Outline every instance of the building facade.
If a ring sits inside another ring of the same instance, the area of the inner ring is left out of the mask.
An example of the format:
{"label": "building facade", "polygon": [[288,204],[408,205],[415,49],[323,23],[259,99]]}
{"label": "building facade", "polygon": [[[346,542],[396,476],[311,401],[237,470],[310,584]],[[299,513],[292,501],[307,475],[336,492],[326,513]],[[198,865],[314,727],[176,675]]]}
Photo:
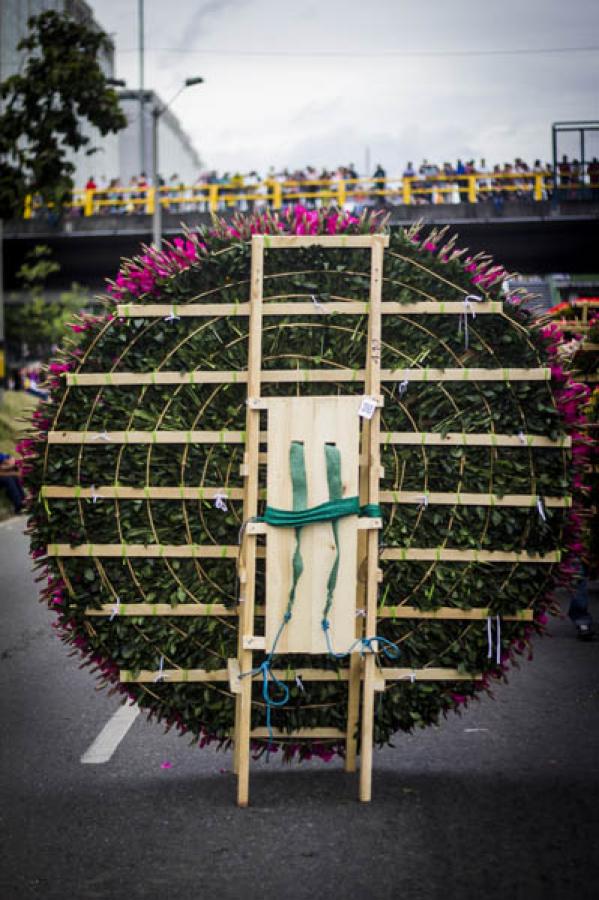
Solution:
{"label": "building facade", "polygon": [[[83,188],[91,175],[99,188],[107,186],[111,180],[118,177],[125,184],[144,170],[148,178],[152,171],[152,107],[162,101],[151,91],[144,91],[145,161],[140,168],[140,92],[127,90],[120,93],[120,100],[129,124],[121,132],[104,136],[84,122],[82,132],[91,139],[89,146],[96,148],[96,152],[88,156],[83,149],[67,156],[75,164],[74,187]],[[45,11],[52,10],[69,15],[78,22],[91,27],[100,27],[94,18],[92,10],[84,0],[0,0],[0,82],[19,71],[24,61],[24,53],[17,50],[17,45],[28,33],[28,19]],[[190,140],[183,130],[176,116],[168,109],[160,118],[159,137],[160,172],[167,181],[175,174],[178,180],[187,183],[195,181],[200,169],[201,161]],[[106,77],[113,78],[115,74],[114,43],[110,42],[99,58],[100,65]]]}

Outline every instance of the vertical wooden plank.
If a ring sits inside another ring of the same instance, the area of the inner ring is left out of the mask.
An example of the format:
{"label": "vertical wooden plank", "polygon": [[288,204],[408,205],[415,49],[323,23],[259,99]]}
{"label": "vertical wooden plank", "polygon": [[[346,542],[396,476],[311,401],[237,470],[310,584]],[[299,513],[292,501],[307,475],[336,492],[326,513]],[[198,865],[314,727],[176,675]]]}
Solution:
{"label": "vertical wooden plank", "polygon": [[[340,453],[343,497],[358,495],[359,435],[359,406],[362,398],[355,396],[276,398],[268,400],[268,453],[267,496],[270,507],[292,509],[292,487],[289,458],[291,441],[303,443],[307,478],[307,507],[316,506],[329,500],[325,450],[326,443],[335,443]],[[304,561],[304,571],[297,585],[292,617],[280,634],[292,580],[292,561],[296,539],[294,528],[268,528],[266,552],[267,577],[265,630],[267,651],[271,651],[277,637],[277,653],[326,654],[328,649],[322,623],[329,574],[337,553],[330,522],[312,524],[301,531],[301,554]],[[329,615],[331,644],[336,651],[344,651],[353,644],[355,632],[355,590],[358,519],[354,516],[340,519],[338,525],[340,556],[337,582]]]}
{"label": "vertical wooden plank", "polygon": [[[373,236],[371,256],[370,312],[369,319],[365,393],[375,396],[380,395],[381,341],[381,305],[384,245],[382,236]],[[370,801],[371,796],[376,658],[374,654],[368,653],[364,660],[364,676],[361,733],[360,800],[364,802]],[[376,632],[377,597],[378,591],[378,530],[367,531],[366,615],[365,624],[366,636],[373,636]],[[365,446],[368,451],[368,503],[376,504],[379,500],[380,454],[380,409],[376,408],[372,419],[364,421]]]}
{"label": "vertical wooden plank", "polygon": [[[264,235],[252,235],[250,306],[248,352],[248,400],[260,397],[263,296]],[[246,676],[241,682],[241,692],[236,698],[235,743],[235,770],[237,774],[237,803],[244,808],[249,802],[249,776],[252,679]],[[242,589],[243,602],[240,617],[238,655],[240,672],[249,672],[253,666],[253,653],[243,647],[243,637],[254,633],[255,580],[256,572],[256,536],[245,533],[243,539],[245,546],[243,556],[245,579]],[[260,413],[248,402],[246,417],[246,467],[243,515],[244,522],[257,515],[258,497],[258,468]]]}

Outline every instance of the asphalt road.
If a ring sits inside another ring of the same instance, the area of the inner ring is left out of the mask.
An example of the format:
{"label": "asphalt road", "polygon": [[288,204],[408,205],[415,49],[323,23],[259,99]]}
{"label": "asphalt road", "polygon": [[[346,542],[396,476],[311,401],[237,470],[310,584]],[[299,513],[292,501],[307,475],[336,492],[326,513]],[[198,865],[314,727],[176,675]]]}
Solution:
{"label": "asphalt road", "polygon": [[50,630],[50,613],[37,602],[22,531],[23,518],[0,524],[0,900],[204,900],[208,898],[251,900],[318,900],[322,898],[428,900],[596,900],[599,896],[599,756],[599,642],[579,643],[568,620],[554,620],[550,637],[537,643],[534,660],[512,674],[509,685],[498,688],[496,702],[487,699],[436,729],[397,738],[395,748],[376,753],[372,804],[357,803],[357,777],[344,774],[339,763],[283,766],[275,760],[253,764],[250,809],[237,810],[230,756],[196,748],[138,717],[108,762],[83,765],[80,760],[118,708],[118,701],[95,689],[95,681],[72,660]]}

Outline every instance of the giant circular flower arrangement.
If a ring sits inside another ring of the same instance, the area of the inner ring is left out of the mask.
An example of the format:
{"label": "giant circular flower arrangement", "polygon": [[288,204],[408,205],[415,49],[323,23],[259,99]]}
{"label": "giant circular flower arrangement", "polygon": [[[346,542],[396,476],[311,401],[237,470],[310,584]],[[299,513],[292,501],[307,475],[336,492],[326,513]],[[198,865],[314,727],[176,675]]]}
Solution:
{"label": "giant circular flower arrangement", "polygon": [[[238,605],[239,592],[234,561],[218,558],[130,558],[127,545],[236,545],[242,523],[242,444],[111,443],[110,433],[245,429],[247,388],[244,383],[197,383],[124,385],[111,383],[116,373],[208,370],[244,371],[247,367],[247,317],[214,314],[200,319],[175,315],[187,303],[235,304],[249,299],[250,233],[363,233],[383,227],[376,219],[295,208],[286,213],[219,222],[124,264],[106,299],[107,315],[83,318],[72,326],[77,335],[50,367],[50,399],[35,420],[35,436],[23,447],[30,496],[32,553],[49,572],[44,598],[57,611],[60,636],[80,652],[102,681],[114,685],[159,720],[191,734],[197,741],[229,744],[235,703],[226,681],[195,683],[119,683],[119,672],[170,668],[220,670],[237,654],[238,629],[236,616],[118,616],[120,603]],[[537,563],[383,559],[378,633],[398,645],[402,667],[448,667],[483,679],[448,682],[399,680],[377,695],[374,738],[382,746],[396,732],[434,723],[504,677],[511,656],[525,652],[533,631],[542,631],[558,566],[541,559],[568,542],[568,510],[541,499],[565,497],[569,490],[569,455],[559,442],[563,431],[549,381],[425,381],[411,383],[383,382],[382,431],[521,435],[512,446],[382,445],[383,491],[422,494],[421,502],[383,504],[382,547],[427,547],[508,551],[541,555]],[[396,315],[383,318],[382,368],[535,368],[543,365],[542,342],[526,327],[526,315],[514,297],[498,315]],[[383,301],[461,301],[471,293],[485,300],[500,300],[504,271],[482,254],[470,258],[442,233],[394,230],[384,259]],[[271,319],[265,309],[262,369],[363,367],[366,337],[364,318],[345,314]],[[367,250],[310,248],[266,254],[264,301],[367,299],[370,275]],[[272,724],[285,731],[322,726],[345,728],[347,685],[335,681],[292,684],[288,704],[272,710]],[[486,620],[404,619],[393,612],[406,605],[428,612],[439,607],[480,608],[506,617],[491,656]],[[363,393],[363,384],[344,383],[264,383],[264,396]],[[527,495],[540,500],[525,506],[426,502],[438,492]],[[280,741],[285,758],[343,753],[338,741]],[[117,317],[116,304],[168,303],[175,313],[167,318]],[[347,667],[347,659],[282,657],[279,666]],[[92,546],[87,557],[47,557],[48,547],[63,543]],[[92,432],[101,438],[76,444],[56,443],[47,436],[63,431]],[[197,488],[197,496],[154,498],[152,487]],[[125,548],[121,559],[94,556],[93,544],[118,544]],[[264,725],[264,704],[258,682],[253,693],[253,725]],[[85,610],[113,604],[113,616],[89,616]],[[101,385],[85,385],[84,373],[107,373]],[[555,446],[533,446],[526,435],[548,436]],[[207,488],[223,487],[228,499],[216,505]],[[136,499],[118,497],[124,487],[142,489]],[[535,611],[531,622],[514,620],[520,610]],[[264,569],[258,568],[258,603],[264,592]],[[52,495],[51,486],[70,488],[71,496]]]}

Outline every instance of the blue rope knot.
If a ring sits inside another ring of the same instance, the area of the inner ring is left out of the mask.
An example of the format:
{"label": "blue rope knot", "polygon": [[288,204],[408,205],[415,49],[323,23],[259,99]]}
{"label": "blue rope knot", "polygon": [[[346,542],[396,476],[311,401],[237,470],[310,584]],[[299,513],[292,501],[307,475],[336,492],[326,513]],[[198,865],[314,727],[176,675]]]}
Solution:
{"label": "blue rope knot", "polygon": [[325,634],[330,628],[330,623],[327,618],[323,618],[321,622],[321,625]]}
{"label": "blue rope knot", "polygon": [[[361,639],[362,648],[374,652],[382,652],[388,659],[393,660],[398,659],[401,654],[400,648],[394,643],[380,636],[375,636],[371,637],[365,637]],[[376,641],[378,645],[377,649],[373,649],[372,643]]]}

